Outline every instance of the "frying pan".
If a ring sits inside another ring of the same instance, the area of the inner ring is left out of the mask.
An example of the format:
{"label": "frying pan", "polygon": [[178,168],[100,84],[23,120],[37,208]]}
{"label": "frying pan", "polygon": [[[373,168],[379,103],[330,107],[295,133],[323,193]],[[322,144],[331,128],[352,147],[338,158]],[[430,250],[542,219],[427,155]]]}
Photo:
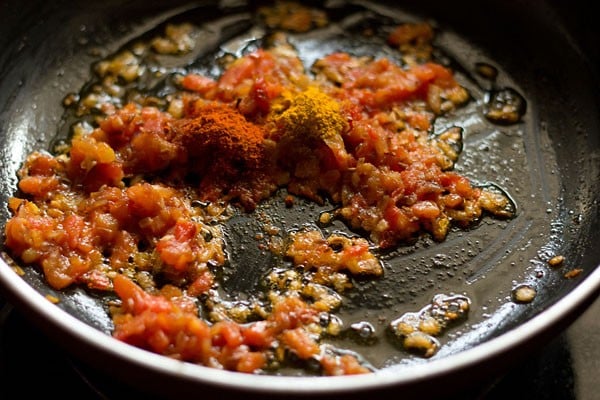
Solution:
{"label": "frying pan", "polygon": [[[346,377],[257,376],[217,370],[175,361],[127,345],[110,338],[111,323],[102,298],[76,288],[56,293],[34,268],[24,268],[25,275],[16,275],[13,261],[5,251],[0,262],[0,285],[3,294],[38,327],[66,351],[93,368],[148,393],[166,398],[187,395],[243,395],[247,398],[306,397],[347,398],[396,394],[426,397],[445,396],[502,371],[568,326],[597,296],[600,290],[600,251],[596,236],[600,229],[600,121],[598,67],[598,36],[591,28],[591,16],[579,2],[461,1],[457,2],[408,2],[399,6],[393,3],[331,2],[332,14],[349,29],[361,23],[377,24],[380,16],[364,11],[365,7],[400,21],[429,20],[439,29],[436,57],[451,66],[475,99],[462,114],[436,120],[436,129],[458,124],[465,128],[464,149],[455,169],[478,183],[492,183],[510,194],[518,213],[510,220],[483,219],[474,229],[453,231],[442,244],[424,239],[386,254],[387,276],[376,283],[366,283],[346,298],[348,318],[384,313],[387,317],[421,309],[437,293],[467,293],[473,306],[467,322],[450,331],[436,355],[426,360],[391,347],[367,356],[382,362],[376,374]],[[243,15],[253,5],[241,2],[130,1],[78,2],[59,0],[53,2],[6,0],[0,7],[0,200],[3,205],[16,189],[16,173],[29,151],[49,148],[57,136],[64,136],[71,120],[61,101],[68,93],[77,93],[93,79],[92,64],[138,38],[156,31],[169,21],[190,19],[195,24],[217,21],[225,15],[237,15],[206,43],[207,53],[224,43],[248,42],[252,25]],[[247,242],[247,233],[256,228],[252,216],[241,214],[226,225],[233,259],[223,285],[231,295],[255,290],[257,277],[268,268],[268,261]],[[528,106],[517,124],[495,124],[482,117],[489,94],[507,87],[522,95]],[[299,42],[307,64],[322,51],[338,48],[356,53],[382,54],[373,44],[334,38],[324,34]],[[264,206],[284,228],[317,215],[324,209],[308,202],[289,211],[275,200]],[[514,301],[512,290],[522,283],[536,288],[537,296],[525,305]],[[492,82],[475,71],[482,62],[499,71]],[[556,254],[566,257],[563,264],[552,269],[547,261]],[[0,210],[1,226],[10,217],[6,206]],[[56,305],[46,300],[46,294],[61,299]],[[243,262],[251,267],[241,272],[234,267]],[[566,277],[571,270],[580,271],[573,278]]]}

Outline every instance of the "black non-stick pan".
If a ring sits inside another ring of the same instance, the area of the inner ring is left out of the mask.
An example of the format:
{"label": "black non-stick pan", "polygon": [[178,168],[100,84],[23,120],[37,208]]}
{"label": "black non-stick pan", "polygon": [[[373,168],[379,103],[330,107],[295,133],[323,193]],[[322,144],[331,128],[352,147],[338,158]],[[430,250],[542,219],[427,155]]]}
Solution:
{"label": "black non-stick pan", "polygon": [[[388,54],[377,42],[338,35],[390,22],[429,21],[436,27],[434,58],[450,67],[474,98],[463,111],[436,120],[436,130],[459,124],[464,130],[464,147],[455,169],[477,183],[492,186],[509,194],[516,212],[512,219],[483,218],[474,228],[453,230],[442,243],[424,237],[415,243],[401,245],[383,256],[387,269],[384,279],[360,283],[357,290],[347,294],[344,318],[361,322],[375,316],[389,318],[422,309],[438,292],[466,295],[472,301],[468,319],[444,336],[438,354],[426,359],[392,345],[374,347],[356,340],[354,345],[378,365],[375,373],[349,377],[321,377],[252,375],[218,370],[172,360],[122,343],[109,336],[112,328],[105,298],[78,288],[61,291],[51,289],[37,269],[24,266],[20,275],[8,251],[3,252],[0,268],[0,285],[3,294],[39,328],[74,357],[111,377],[153,395],[168,397],[221,395],[226,396],[359,398],[387,395],[431,397],[446,395],[502,371],[566,327],[595,299],[600,289],[600,248],[597,237],[600,227],[600,108],[598,70],[598,36],[592,27],[592,17],[583,2],[471,1],[445,2],[326,2],[326,6],[339,29],[296,36],[295,42],[307,67],[318,57],[334,50],[377,56]],[[93,64],[140,38],[147,37],[174,20],[219,27],[203,43],[204,49],[169,66],[183,69],[204,66],[223,44],[240,51],[261,41],[251,16],[256,4],[243,2],[123,1],[86,2],[5,0],[0,6],[0,204],[4,204],[17,190],[17,172],[30,151],[42,149],[50,152],[57,136],[64,139],[74,115],[64,108],[63,98],[90,88],[94,79]],[[230,296],[251,295],[272,260],[255,248],[253,238],[258,231],[255,214],[241,213],[226,225],[231,262],[221,284]],[[258,207],[284,230],[318,218],[319,212],[330,209],[307,201],[289,209],[279,198]],[[522,118],[513,124],[485,118],[487,107],[499,92],[523,97]],[[514,290],[524,285],[536,291],[533,301],[519,302]],[[10,215],[7,206],[0,208],[0,225],[4,226]],[[558,266],[548,262],[557,255],[565,258]],[[60,300],[56,303],[48,301],[48,295]]]}

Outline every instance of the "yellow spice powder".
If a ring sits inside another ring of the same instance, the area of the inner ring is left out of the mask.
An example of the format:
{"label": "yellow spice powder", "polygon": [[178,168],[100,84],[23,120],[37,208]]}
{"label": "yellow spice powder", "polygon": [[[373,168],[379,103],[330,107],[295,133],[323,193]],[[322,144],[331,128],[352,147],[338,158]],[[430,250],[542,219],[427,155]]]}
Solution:
{"label": "yellow spice powder", "polygon": [[302,140],[311,139],[315,139],[330,140],[341,134],[347,126],[347,120],[342,116],[339,103],[316,87],[310,87],[303,92],[296,95],[292,98],[290,107],[281,114],[277,120],[279,126],[283,129],[286,134]]}

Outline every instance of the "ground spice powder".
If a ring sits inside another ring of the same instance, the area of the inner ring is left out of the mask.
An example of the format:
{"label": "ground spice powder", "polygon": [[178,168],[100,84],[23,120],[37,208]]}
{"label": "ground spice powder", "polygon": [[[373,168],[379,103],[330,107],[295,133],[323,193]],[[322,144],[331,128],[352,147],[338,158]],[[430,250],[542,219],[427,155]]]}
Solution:
{"label": "ground spice powder", "polygon": [[210,103],[195,109],[196,116],[175,122],[173,129],[175,136],[173,141],[181,145],[189,155],[190,159],[204,163],[208,173],[215,173],[222,176],[250,169],[254,170],[258,169],[263,165],[265,157],[264,146],[264,133],[262,128],[248,121],[231,106],[219,103]]}
{"label": "ground spice powder", "polygon": [[308,89],[292,98],[290,107],[283,112],[278,119],[277,123],[283,130],[285,134],[290,135],[297,139],[321,139],[326,141],[335,139],[347,128],[347,121],[340,112],[340,106],[338,102],[316,87],[309,87]]}

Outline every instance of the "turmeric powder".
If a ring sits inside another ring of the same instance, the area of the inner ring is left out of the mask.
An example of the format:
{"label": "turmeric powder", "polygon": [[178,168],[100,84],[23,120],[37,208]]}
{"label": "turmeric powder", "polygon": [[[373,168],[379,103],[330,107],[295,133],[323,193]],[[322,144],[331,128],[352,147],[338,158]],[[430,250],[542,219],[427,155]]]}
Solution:
{"label": "turmeric powder", "polygon": [[289,135],[296,139],[304,140],[311,139],[321,139],[325,141],[335,141],[347,127],[347,122],[341,113],[340,106],[338,102],[316,87],[310,87],[305,91],[296,95],[291,101],[290,107],[281,114],[276,120],[277,124],[285,135]]}

